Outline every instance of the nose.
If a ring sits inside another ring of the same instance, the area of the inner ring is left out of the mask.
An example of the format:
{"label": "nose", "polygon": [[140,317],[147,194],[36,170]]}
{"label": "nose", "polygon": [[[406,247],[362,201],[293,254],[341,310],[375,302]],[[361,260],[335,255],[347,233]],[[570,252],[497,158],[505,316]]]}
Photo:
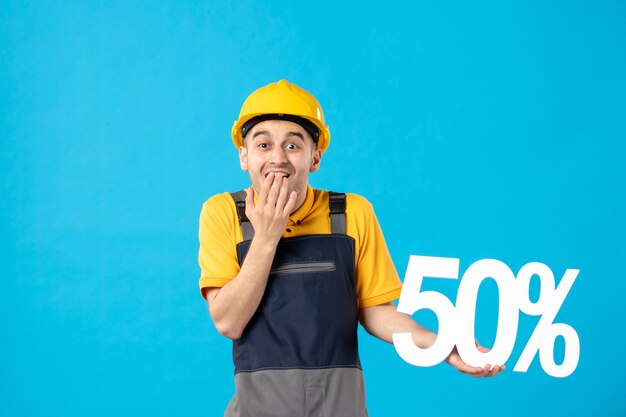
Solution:
{"label": "nose", "polygon": [[272,164],[281,165],[287,163],[287,159],[285,150],[281,146],[277,146],[272,149],[272,151],[270,157],[270,161]]}

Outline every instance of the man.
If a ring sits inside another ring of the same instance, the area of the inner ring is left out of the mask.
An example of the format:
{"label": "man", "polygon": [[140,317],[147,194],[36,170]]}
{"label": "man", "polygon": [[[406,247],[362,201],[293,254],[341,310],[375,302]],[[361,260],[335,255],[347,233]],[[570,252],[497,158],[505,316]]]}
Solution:
{"label": "man", "polygon": [[[392,262],[371,205],[359,195],[334,193],[312,189],[308,182],[309,173],[316,172],[331,138],[320,105],[311,94],[295,85],[282,80],[257,90],[246,99],[232,130],[233,142],[238,149],[241,169],[249,173],[252,184],[245,192],[217,194],[204,204],[200,219],[200,242],[199,261],[202,271],[199,288],[208,302],[210,314],[219,332],[233,341],[236,392],[226,411],[225,416],[323,416],[352,417],[367,416],[363,381],[357,345],[357,322],[373,335],[390,343],[394,332],[411,332],[416,345],[425,349],[434,342],[436,335],[415,323],[411,317],[398,312],[391,302],[400,296],[401,283]],[[445,361],[462,372],[475,376],[496,376],[504,367],[474,367],[464,364],[454,349]]]}

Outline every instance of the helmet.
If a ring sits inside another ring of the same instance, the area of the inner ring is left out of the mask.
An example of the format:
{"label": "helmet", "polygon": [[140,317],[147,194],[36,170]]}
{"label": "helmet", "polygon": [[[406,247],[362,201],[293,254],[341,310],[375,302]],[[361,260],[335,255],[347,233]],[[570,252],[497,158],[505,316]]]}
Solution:
{"label": "helmet", "polygon": [[243,145],[242,129],[247,121],[258,116],[269,115],[276,115],[276,119],[281,119],[283,115],[285,120],[294,120],[293,116],[300,117],[314,124],[319,131],[318,146],[323,153],[327,148],[330,141],[330,132],[328,126],[324,122],[324,116],[320,105],[314,96],[305,90],[285,80],[281,80],[258,89],[248,96],[241,109],[238,120],[234,122],[231,133],[234,145],[238,148]]}

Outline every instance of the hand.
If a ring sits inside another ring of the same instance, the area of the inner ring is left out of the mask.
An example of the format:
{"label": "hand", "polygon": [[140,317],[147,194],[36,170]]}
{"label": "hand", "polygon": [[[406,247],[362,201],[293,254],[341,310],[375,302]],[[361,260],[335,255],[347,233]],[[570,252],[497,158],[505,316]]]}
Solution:
{"label": "hand", "polygon": [[[456,346],[455,346],[449,356],[444,360],[449,364],[462,373],[467,374],[476,378],[485,377],[491,377],[496,376],[505,369],[505,365],[495,365],[492,367],[489,363],[482,367],[475,367],[468,364],[463,361],[458,353]],[[485,353],[490,351],[490,349],[483,347],[476,341],[476,345],[479,351]]]}
{"label": "hand", "polygon": [[248,189],[246,200],[246,215],[252,224],[255,232],[255,237],[268,240],[273,243],[277,243],[280,238],[283,234],[288,221],[289,216],[294,209],[295,204],[297,197],[296,191],[288,192],[288,178],[279,173],[270,173],[264,180],[256,202],[254,204],[254,196],[255,192],[252,186]]}

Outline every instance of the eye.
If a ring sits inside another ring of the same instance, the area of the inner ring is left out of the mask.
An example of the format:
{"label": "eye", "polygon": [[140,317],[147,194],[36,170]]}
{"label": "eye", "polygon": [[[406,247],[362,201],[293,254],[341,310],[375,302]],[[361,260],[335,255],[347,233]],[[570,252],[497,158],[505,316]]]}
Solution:
{"label": "eye", "polygon": [[267,149],[269,148],[269,144],[267,143],[261,142],[257,144],[257,147],[261,149]]}
{"label": "eye", "polygon": [[285,146],[287,148],[285,149],[291,150],[295,150],[299,149],[299,146],[293,143],[290,143]]}

